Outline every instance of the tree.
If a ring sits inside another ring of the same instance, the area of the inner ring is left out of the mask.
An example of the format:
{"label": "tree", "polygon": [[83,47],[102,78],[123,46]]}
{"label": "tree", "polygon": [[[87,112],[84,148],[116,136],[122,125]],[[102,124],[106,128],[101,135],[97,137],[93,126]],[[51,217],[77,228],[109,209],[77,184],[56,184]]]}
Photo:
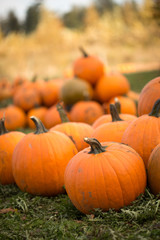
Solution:
{"label": "tree", "polygon": [[160,0],[154,0],[153,3],[153,17],[157,22],[159,26],[160,24]]}
{"label": "tree", "polygon": [[115,6],[118,5],[113,1],[115,0],[94,0],[94,2],[95,6],[100,14],[101,14],[107,11],[113,11]]}
{"label": "tree", "polygon": [[21,24],[20,24],[18,19],[14,12],[12,11],[11,10],[8,14],[6,19],[2,20],[1,21],[1,28],[4,35],[5,36],[9,34],[11,32],[19,32],[21,29]]}

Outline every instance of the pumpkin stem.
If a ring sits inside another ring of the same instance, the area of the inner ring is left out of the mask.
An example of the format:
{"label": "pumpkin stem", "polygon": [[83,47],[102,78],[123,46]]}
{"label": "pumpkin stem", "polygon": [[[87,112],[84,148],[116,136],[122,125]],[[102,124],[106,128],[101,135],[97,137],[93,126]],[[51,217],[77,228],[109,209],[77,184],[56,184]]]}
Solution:
{"label": "pumpkin stem", "polygon": [[114,98],[116,108],[119,114],[121,113],[121,105],[118,99],[119,98]]}
{"label": "pumpkin stem", "polygon": [[154,105],[150,113],[149,112],[149,116],[157,117],[158,118],[159,117],[160,105],[160,99],[158,99],[154,104]]}
{"label": "pumpkin stem", "polygon": [[110,111],[112,118],[112,122],[121,121],[123,121],[120,117],[116,107],[114,104],[110,104]]}
{"label": "pumpkin stem", "polygon": [[34,116],[31,116],[30,118],[35,124],[36,128],[36,132],[33,134],[40,134],[48,132],[48,130],[46,129],[41,121],[41,120]]}
{"label": "pumpkin stem", "polygon": [[85,58],[89,56],[88,55],[86,52],[83,48],[84,47],[79,47],[80,50]]}
{"label": "pumpkin stem", "polygon": [[105,148],[107,147],[102,146],[100,142],[95,138],[86,138],[88,137],[84,138],[84,141],[90,145],[91,149],[92,150],[88,153],[91,154],[98,154],[106,151]]}
{"label": "pumpkin stem", "polygon": [[62,123],[69,122],[69,120],[65,111],[62,105],[63,104],[58,103],[56,106],[58,112],[60,116]]}
{"label": "pumpkin stem", "polygon": [[4,117],[0,119],[0,135],[2,135],[7,133],[10,132],[6,129],[5,125],[4,121],[5,123],[5,117]]}

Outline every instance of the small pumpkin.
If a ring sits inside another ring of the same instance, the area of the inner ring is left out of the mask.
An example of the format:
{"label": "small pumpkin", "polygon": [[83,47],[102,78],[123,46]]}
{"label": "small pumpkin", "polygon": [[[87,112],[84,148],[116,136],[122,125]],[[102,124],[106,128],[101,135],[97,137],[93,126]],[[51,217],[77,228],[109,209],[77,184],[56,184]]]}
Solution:
{"label": "small pumpkin", "polygon": [[30,118],[32,116],[34,116],[38,118],[42,121],[43,124],[44,122],[45,115],[47,111],[47,108],[42,106],[40,107],[39,108],[38,106],[28,111],[27,116],[27,123],[30,128],[35,128],[35,124],[33,122]]}
{"label": "small pumpkin", "polygon": [[110,122],[102,124],[96,128],[94,130],[92,136],[93,137],[97,139],[101,142],[108,141],[121,142],[123,134],[127,127],[129,126],[130,122],[131,121],[123,121],[120,117],[116,108],[114,104],[110,104],[110,110],[112,118],[112,122]]}
{"label": "small pumpkin", "polygon": [[144,193],[146,186],[146,173],[143,161],[136,151],[129,146],[119,143],[108,142],[100,143],[96,138],[86,138],[83,140],[91,146],[84,149],[74,156],[69,162],[66,168],[64,178],[66,191],[73,205],[80,211],[85,214],[91,214],[97,207],[103,211],[107,211],[112,208],[116,210],[128,205],[137,198],[140,194]]}
{"label": "small pumpkin", "polygon": [[67,164],[72,157],[78,152],[74,144],[69,137],[64,134],[57,131],[48,131],[44,126],[40,120],[33,116],[31,118],[34,122],[36,126],[36,130],[35,133],[30,133],[25,136],[17,145],[13,153],[12,163],[13,175],[16,183],[21,190],[29,193],[35,195],[53,196],[65,192],[63,187],[64,183],[64,172]]}
{"label": "small pumpkin", "polygon": [[140,95],[138,103],[138,115],[140,116],[145,114],[149,114],[152,109],[154,104],[157,99],[159,99],[160,93],[160,76],[158,77],[157,77],[148,82],[144,87],[141,92]]}
{"label": "small pumpkin", "polygon": [[149,187],[151,191],[154,195],[160,194],[160,144],[158,144],[154,149],[151,154],[149,159],[147,168],[148,182]]}
{"label": "small pumpkin", "polygon": [[95,94],[97,99],[103,103],[108,101],[112,98],[117,96],[120,95],[126,94],[130,89],[130,87],[128,79],[123,75],[119,73],[111,72],[101,77],[97,83],[95,89]]}
{"label": "small pumpkin", "polygon": [[15,131],[10,132],[6,129],[5,124],[5,118],[1,118],[0,121],[0,184],[4,185],[11,184],[15,182],[14,179],[12,172],[12,158],[13,152],[15,147],[18,143],[25,135],[24,133],[20,132],[13,132]]}
{"label": "small pumpkin", "polygon": [[67,136],[71,138],[71,139],[74,143],[79,151],[80,151],[86,147],[87,147],[87,143],[85,142],[84,142],[83,138],[87,136],[91,136],[92,132],[93,132],[93,128],[88,124],[79,122],[70,122],[64,109],[62,105],[63,104],[59,104],[61,103],[57,104],[57,109],[59,113],[62,123],[60,124],[58,124],[49,130],[53,130],[62,132],[67,135]]}
{"label": "small pumpkin", "polygon": [[151,112],[148,114],[143,115],[132,121],[128,127],[125,131],[122,138],[122,143],[128,144],[130,146],[136,150],[140,155],[144,161],[146,167],[147,169],[148,160],[150,155],[152,151],[156,146],[156,145],[160,143],[160,119],[159,115],[160,105],[160,99],[158,99],[155,103]]}
{"label": "small pumpkin", "polygon": [[71,121],[76,122],[82,122],[90,124],[94,124],[92,123],[98,118],[104,114],[104,112],[103,108],[98,102],[94,101],[80,101],[76,103],[75,103],[71,109],[70,114]]}
{"label": "small pumpkin", "polygon": [[80,49],[83,55],[83,56],[79,58],[74,62],[73,69],[74,76],[85,80],[91,84],[94,85],[104,73],[104,65],[97,57],[88,55],[85,50],[81,47]]}

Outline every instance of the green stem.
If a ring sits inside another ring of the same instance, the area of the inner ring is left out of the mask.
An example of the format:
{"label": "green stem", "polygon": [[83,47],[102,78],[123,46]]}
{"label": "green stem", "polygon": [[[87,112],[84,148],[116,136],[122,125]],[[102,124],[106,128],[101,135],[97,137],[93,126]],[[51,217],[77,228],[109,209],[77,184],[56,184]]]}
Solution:
{"label": "green stem", "polygon": [[159,116],[160,106],[160,99],[158,99],[154,104],[154,105],[150,113],[149,112],[149,116],[157,117],[157,119],[160,115]]}
{"label": "green stem", "polygon": [[79,47],[80,50],[85,58],[87,58],[89,56],[83,48],[84,47]]}
{"label": "green stem", "polygon": [[91,149],[92,150],[88,153],[91,154],[98,154],[106,151],[105,148],[107,147],[102,146],[100,142],[96,139],[94,138],[86,138],[88,137],[84,138],[84,141],[90,145]]}
{"label": "green stem", "polygon": [[0,135],[2,135],[7,133],[10,132],[6,129],[5,125],[4,121],[5,123],[5,117],[4,117],[0,119]]}
{"label": "green stem", "polygon": [[121,121],[123,121],[120,117],[116,107],[114,104],[110,104],[110,111],[112,118],[112,122]]}
{"label": "green stem", "polygon": [[41,121],[41,120],[34,116],[31,116],[30,118],[35,124],[36,128],[36,132],[33,134],[38,134],[36,135],[48,132],[48,130],[46,129]]}
{"label": "green stem", "polygon": [[57,110],[59,113],[62,123],[69,122],[69,120],[65,111],[63,107],[59,102],[56,106]]}

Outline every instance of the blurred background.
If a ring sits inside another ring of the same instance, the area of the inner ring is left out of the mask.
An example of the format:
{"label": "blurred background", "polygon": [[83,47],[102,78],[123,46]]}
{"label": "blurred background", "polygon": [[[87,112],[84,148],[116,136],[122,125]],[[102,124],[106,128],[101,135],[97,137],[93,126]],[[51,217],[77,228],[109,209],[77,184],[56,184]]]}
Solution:
{"label": "blurred background", "polygon": [[14,79],[18,74],[32,79],[34,75],[41,78],[50,77],[59,77],[70,74],[74,60],[80,56],[79,46],[83,46],[89,54],[98,56],[103,62],[107,70],[117,70],[121,72],[129,72],[151,70],[160,68],[160,1],[158,0],[98,0],[83,0],[79,1],[73,0],[58,0],[60,1],[44,0],[39,1],[31,0],[0,0],[0,78]]}

